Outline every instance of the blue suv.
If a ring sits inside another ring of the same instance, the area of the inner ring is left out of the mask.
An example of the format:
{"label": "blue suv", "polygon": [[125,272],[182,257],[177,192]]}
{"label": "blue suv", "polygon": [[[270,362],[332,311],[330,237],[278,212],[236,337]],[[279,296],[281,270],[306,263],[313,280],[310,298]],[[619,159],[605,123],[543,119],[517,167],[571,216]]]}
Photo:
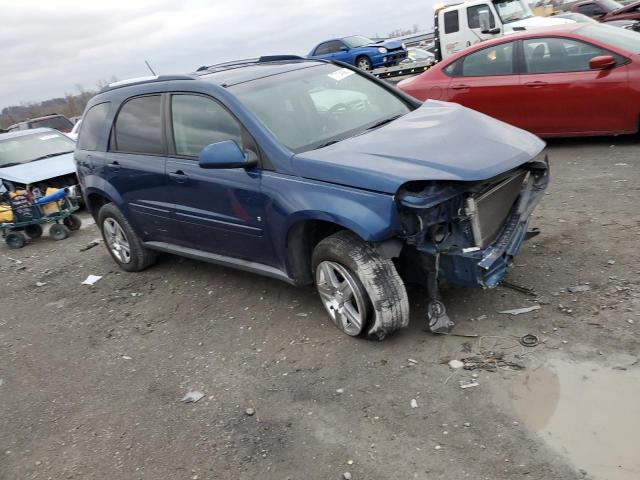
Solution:
{"label": "blue suv", "polygon": [[438,292],[440,279],[471,287],[497,286],[525,237],[531,213],[544,194],[548,179],[548,163],[543,153],[544,143],[533,135],[456,104],[432,101],[423,104],[352,66],[296,57],[273,57],[208,68],[196,75],[162,76],[111,84],[88,103],[74,156],[87,207],[96,219],[111,257],[125,271],[139,271],[153,264],[158,252],[167,252],[266,275],[296,285],[314,284],[330,318],[345,334],[380,339],[409,323],[409,304],[404,282],[419,283],[427,288],[429,327],[435,332],[448,332],[452,326]]}
{"label": "blue suv", "polygon": [[363,36],[356,35],[347,37],[325,41],[317,45],[308,55],[309,58],[319,58],[340,61],[353,65],[361,69],[366,71],[381,67],[387,67],[396,65],[406,58],[408,54],[404,44],[400,41],[391,39],[382,41],[375,41]]}

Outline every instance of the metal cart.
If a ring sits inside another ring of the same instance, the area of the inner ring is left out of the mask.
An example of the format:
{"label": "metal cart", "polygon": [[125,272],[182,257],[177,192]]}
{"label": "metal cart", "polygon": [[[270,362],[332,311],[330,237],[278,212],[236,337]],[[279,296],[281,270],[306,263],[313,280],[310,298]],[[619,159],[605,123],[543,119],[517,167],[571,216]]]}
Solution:
{"label": "metal cart", "polygon": [[55,240],[62,240],[68,237],[72,231],[78,230],[81,225],[81,218],[74,214],[79,208],[76,200],[66,192],[62,190],[51,195],[37,199],[31,204],[23,199],[11,200],[3,208],[10,208],[12,212],[13,222],[0,223],[0,233],[9,247],[13,249],[21,248],[31,239],[38,239],[43,233],[43,224],[50,224],[48,235]]}

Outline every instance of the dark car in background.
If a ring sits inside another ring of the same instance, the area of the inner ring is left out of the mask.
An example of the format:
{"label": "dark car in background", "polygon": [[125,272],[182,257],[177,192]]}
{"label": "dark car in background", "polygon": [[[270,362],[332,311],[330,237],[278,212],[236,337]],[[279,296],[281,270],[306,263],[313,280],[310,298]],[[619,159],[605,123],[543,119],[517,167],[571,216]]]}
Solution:
{"label": "dark car in background", "polygon": [[595,19],[600,22],[607,22],[621,20],[640,20],[640,1],[636,1],[630,4],[624,5],[614,0],[586,0],[575,3],[571,7],[572,12],[580,13]]}
{"label": "dark car in background", "polygon": [[73,127],[73,123],[69,119],[62,115],[58,114],[49,115],[35,118],[19,122],[8,127],[8,131],[24,130],[40,128],[51,128],[64,133],[67,133],[71,131]]}
{"label": "dark car in background", "polygon": [[308,58],[320,58],[341,61],[357,67],[363,70],[371,70],[375,68],[392,66],[396,65],[407,57],[407,50],[404,44],[400,41],[391,39],[375,41],[367,37],[356,35],[325,41],[319,44],[309,53]]}
{"label": "dark car in background", "polygon": [[438,293],[438,277],[469,287],[495,288],[524,240],[533,209],[543,197],[549,175],[543,142],[531,134],[455,104],[415,101],[385,82],[345,64],[287,56],[208,67],[193,76],[164,76],[112,85],[91,99],[86,108],[75,154],[83,194],[113,259],[125,271],[139,271],[152,265],[159,250],[262,274],[296,285],[315,284],[329,317],[343,333],[380,339],[409,323],[409,305],[405,280],[427,287],[429,329],[442,334],[452,327]]}

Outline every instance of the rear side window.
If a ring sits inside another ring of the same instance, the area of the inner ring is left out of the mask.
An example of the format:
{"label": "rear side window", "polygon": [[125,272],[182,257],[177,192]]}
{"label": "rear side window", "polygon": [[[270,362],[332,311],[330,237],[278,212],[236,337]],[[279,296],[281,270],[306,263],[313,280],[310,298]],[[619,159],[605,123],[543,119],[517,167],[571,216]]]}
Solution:
{"label": "rear side window", "polygon": [[81,125],[78,139],[77,148],[80,150],[88,150],[93,151],[97,149],[97,145],[100,129],[104,127],[104,122],[109,111],[110,104],[108,102],[95,105],[87,112]]}
{"label": "rear side window", "polygon": [[121,109],[116,120],[113,132],[113,138],[115,150],[130,153],[165,154],[164,144],[162,136],[161,115],[161,95],[151,95],[129,99]]}
{"label": "rear side window", "polygon": [[329,43],[327,42],[324,43],[319,45],[316,49],[314,53],[314,55],[319,55],[328,54],[329,52],[329,48],[328,50]]}
{"label": "rear side window", "polygon": [[176,153],[181,156],[190,156],[195,157],[199,155],[203,148],[210,144],[232,139],[243,149],[242,134],[242,128],[238,122],[223,106],[213,99],[196,95],[178,94],[172,96],[171,104],[173,133],[175,144]]}
{"label": "rear side window", "polygon": [[513,42],[510,42],[489,47],[470,54],[464,57],[462,67],[462,76],[469,76],[467,77],[480,76],[507,75],[514,73],[513,56]]}
{"label": "rear side window", "polygon": [[488,15],[489,21],[489,26],[491,29],[495,28],[495,20],[493,15],[488,5],[484,4],[480,4],[467,8],[467,16],[468,24],[469,28],[481,28],[480,19],[480,13],[485,11]]}
{"label": "rear side window", "polygon": [[457,10],[452,10],[454,11],[449,11],[444,13],[444,25],[445,33],[454,33],[459,31],[459,16]]}

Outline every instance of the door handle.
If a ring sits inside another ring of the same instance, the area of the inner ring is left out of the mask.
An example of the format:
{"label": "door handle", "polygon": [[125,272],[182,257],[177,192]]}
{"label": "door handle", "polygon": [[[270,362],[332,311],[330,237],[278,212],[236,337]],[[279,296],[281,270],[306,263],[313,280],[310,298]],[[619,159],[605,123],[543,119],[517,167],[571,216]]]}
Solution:
{"label": "door handle", "polygon": [[169,174],[170,178],[171,178],[178,183],[183,183],[188,179],[188,175],[184,173],[185,172],[181,170],[177,170],[173,172],[169,172]]}
{"label": "door handle", "polygon": [[451,88],[455,90],[459,90],[468,89],[470,88],[470,86],[465,84],[455,84],[457,85],[452,85]]}
{"label": "door handle", "polygon": [[548,85],[548,83],[540,81],[534,81],[532,82],[528,82],[524,84],[526,87],[533,88],[539,88]]}

